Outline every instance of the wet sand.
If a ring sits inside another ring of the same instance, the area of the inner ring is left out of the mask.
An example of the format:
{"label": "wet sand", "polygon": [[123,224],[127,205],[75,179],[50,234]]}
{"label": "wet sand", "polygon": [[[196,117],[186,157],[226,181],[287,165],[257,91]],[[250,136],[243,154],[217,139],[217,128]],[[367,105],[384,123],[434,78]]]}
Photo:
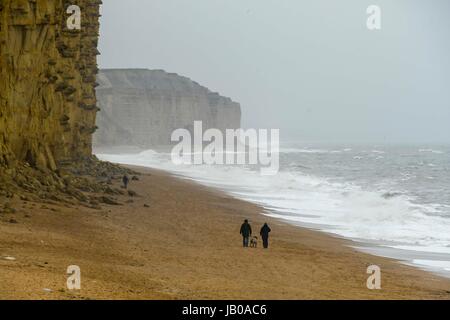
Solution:
{"label": "wet sand", "polygon": [[[0,299],[450,299],[450,280],[404,265],[392,260],[361,253],[350,247],[354,243],[319,232],[293,226],[262,215],[262,209],[255,205],[235,199],[218,191],[153,170],[140,168],[140,180],[131,182],[130,189],[138,193],[138,197],[119,196],[120,207],[103,205],[101,210],[52,204],[31,203],[15,199],[13,203],[17,213],[0,214]],[[272,230],[269,250],[262,249],[261,240],[257,249],[243,248],[238,229],[245,218],[249,219],[256,234],[264,222],[268,222]],[[367,267],[374,264],[380,266],[382,271],[382,290],[370,290],[366,288]],[[81,291],[69,291],[66,287],[66,270],[69,265],[78,265],[81,269]],[[9,223],[13,218],[19,223]]]}

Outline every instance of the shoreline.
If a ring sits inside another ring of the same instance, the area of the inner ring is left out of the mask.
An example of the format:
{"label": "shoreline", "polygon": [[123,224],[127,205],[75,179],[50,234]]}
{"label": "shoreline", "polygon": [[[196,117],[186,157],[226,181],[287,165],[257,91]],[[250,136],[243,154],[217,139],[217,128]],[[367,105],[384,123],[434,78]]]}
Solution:
{"label": "shoreline", "polygon": [[393,260],[400,264],[406,265],[425,272],[450,280],[450,272],[437,267],[415,263],[416,260],[437,261],[442,261],[438,258],[444,259],[447,258],[446,254],[435,253],[423,251],[418,251],[404,250],[387,245],[384,245],[380,242],[363,239],[355,239],[347,237],[321,229],[321,225],[312,224],[306,225],[302,223],[295,223],[287,219],[272,216],[272,218],[282,221],[289,225],[313,231],[323,233],[333,238],[348,241],[350,242],[349,246],[362,253]]}
{"label": "shoreline", "polygon": [[[59,204],[17,203],[16,224],[6,223],[7,217],[0,217],[0,299],[251,299],[450,299],[450,280],[417,268],[404,265],[395,260],[367,254],[353,248],[354,242],[317,231],[296,226],[261,214],[262,208],[254,204],[237,199],[222,192],[158,170],[132,166],[124,166],[141,172],[140,180],[131,182],[130,189],[138,193],[137,197],[119,196],[120,206],[105,205],[101,210]],[[272,229],[269,250],[261,249],[261,240],[257,249],[243,249],[238,230],[245,217],[249,219],[255,234],[266,220]],[[68,291],[65,287],[67,265],[80,265],[82,277],[82,291]],[[367,290],[367,267],[374,264],[382,268],[382,290]],[[16,260],[4,260],[8,256]]]}
{"label": "shoreline", "polygon": [[[179,177],[225,193],[240,200],[249,202],[261,207],[267,212],[267,215],[294,226],[322,232],[333,237],[346,239],[355,244],[352,246],[362,252],[399,261],[401,263],[450,279],[450,265],[447,266],[449,258],[449,254],[444,252],[423,250],[420,247],[407,249],[396,246],[401,245],[401,239],[389,241],[373,240],[357,237],[347,236],[341,232],[337,231],[333,231],[335,225],[329,224],[325,221],[320,223],[308,222],[296,218],[303,216],[308,218],[314,216],[307,213],[309,209],[304,209],[305,214],[293,213],[287,208],[279,208],[270,201],[261,200],[257,193],[247,192],[246,188],[236,184],[228,185],[227,178],[223,177],[218,183],[202,177],[198,171],[196,174],[189,171],[179,170],[177,168],[162,166],[157,163],[153,166],[141,159],[137,161],[129,159],[125,161],[120,156],[136,155],[119,146],[117,149],[102,149],[106,153],[102,154],[100,149],[95,152],[104,160],[120,163],[125,166],[135,166],[165,171],[173,176]],[[154,148],[146,151],[166,152],[168,151],[163,149]],[[366,207],[367,211],[371,207]]]}

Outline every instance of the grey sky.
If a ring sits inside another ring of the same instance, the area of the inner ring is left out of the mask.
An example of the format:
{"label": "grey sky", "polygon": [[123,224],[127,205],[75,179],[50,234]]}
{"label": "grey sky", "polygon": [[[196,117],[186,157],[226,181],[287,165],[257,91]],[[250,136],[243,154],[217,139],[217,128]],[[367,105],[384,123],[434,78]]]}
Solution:
{"label": "grey sky", "polygon": [[[282,139],[292,139],[339,141],[404,142],[450,142],[450,0],[425,1],[421,0],[307,0],[105,0],[103,4],[99,63],[101,68],[138,68],[161,69],[186,76],[242,104],[244,127],[281,128]],[[366,9],[371,3],[382,7],[382,31],[369,31],[366,27]]]}

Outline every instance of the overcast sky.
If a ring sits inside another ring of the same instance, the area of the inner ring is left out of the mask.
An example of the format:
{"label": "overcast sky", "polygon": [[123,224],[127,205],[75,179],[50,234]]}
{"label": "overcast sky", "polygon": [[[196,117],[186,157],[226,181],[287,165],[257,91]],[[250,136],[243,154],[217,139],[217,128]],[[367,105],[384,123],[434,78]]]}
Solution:
{"label": "overcast sky", "polygon": [[[242,105],[244,127],[280,128],[282,139],[320,140],[324,141],[417,142],[450,143],[450,0],[339,0],[105,0],[102,9],[100,51],[99,63],[101,68],[138,68],[161,69],[186,76],[213,90],[230,97]],[[366,26],[366,9],[373,3],[382,8],[382,31],[369,31]]]}

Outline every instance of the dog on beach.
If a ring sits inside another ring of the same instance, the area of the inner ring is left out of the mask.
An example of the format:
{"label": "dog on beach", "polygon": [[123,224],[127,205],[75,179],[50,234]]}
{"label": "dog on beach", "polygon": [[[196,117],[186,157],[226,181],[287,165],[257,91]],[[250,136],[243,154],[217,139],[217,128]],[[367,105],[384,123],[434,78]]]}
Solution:
{"label": "dog on beach", "polygon": [[253,248],[257,248],[257,239],[259,239],[255,236],[251,238],[250,243],[250,247]]}

